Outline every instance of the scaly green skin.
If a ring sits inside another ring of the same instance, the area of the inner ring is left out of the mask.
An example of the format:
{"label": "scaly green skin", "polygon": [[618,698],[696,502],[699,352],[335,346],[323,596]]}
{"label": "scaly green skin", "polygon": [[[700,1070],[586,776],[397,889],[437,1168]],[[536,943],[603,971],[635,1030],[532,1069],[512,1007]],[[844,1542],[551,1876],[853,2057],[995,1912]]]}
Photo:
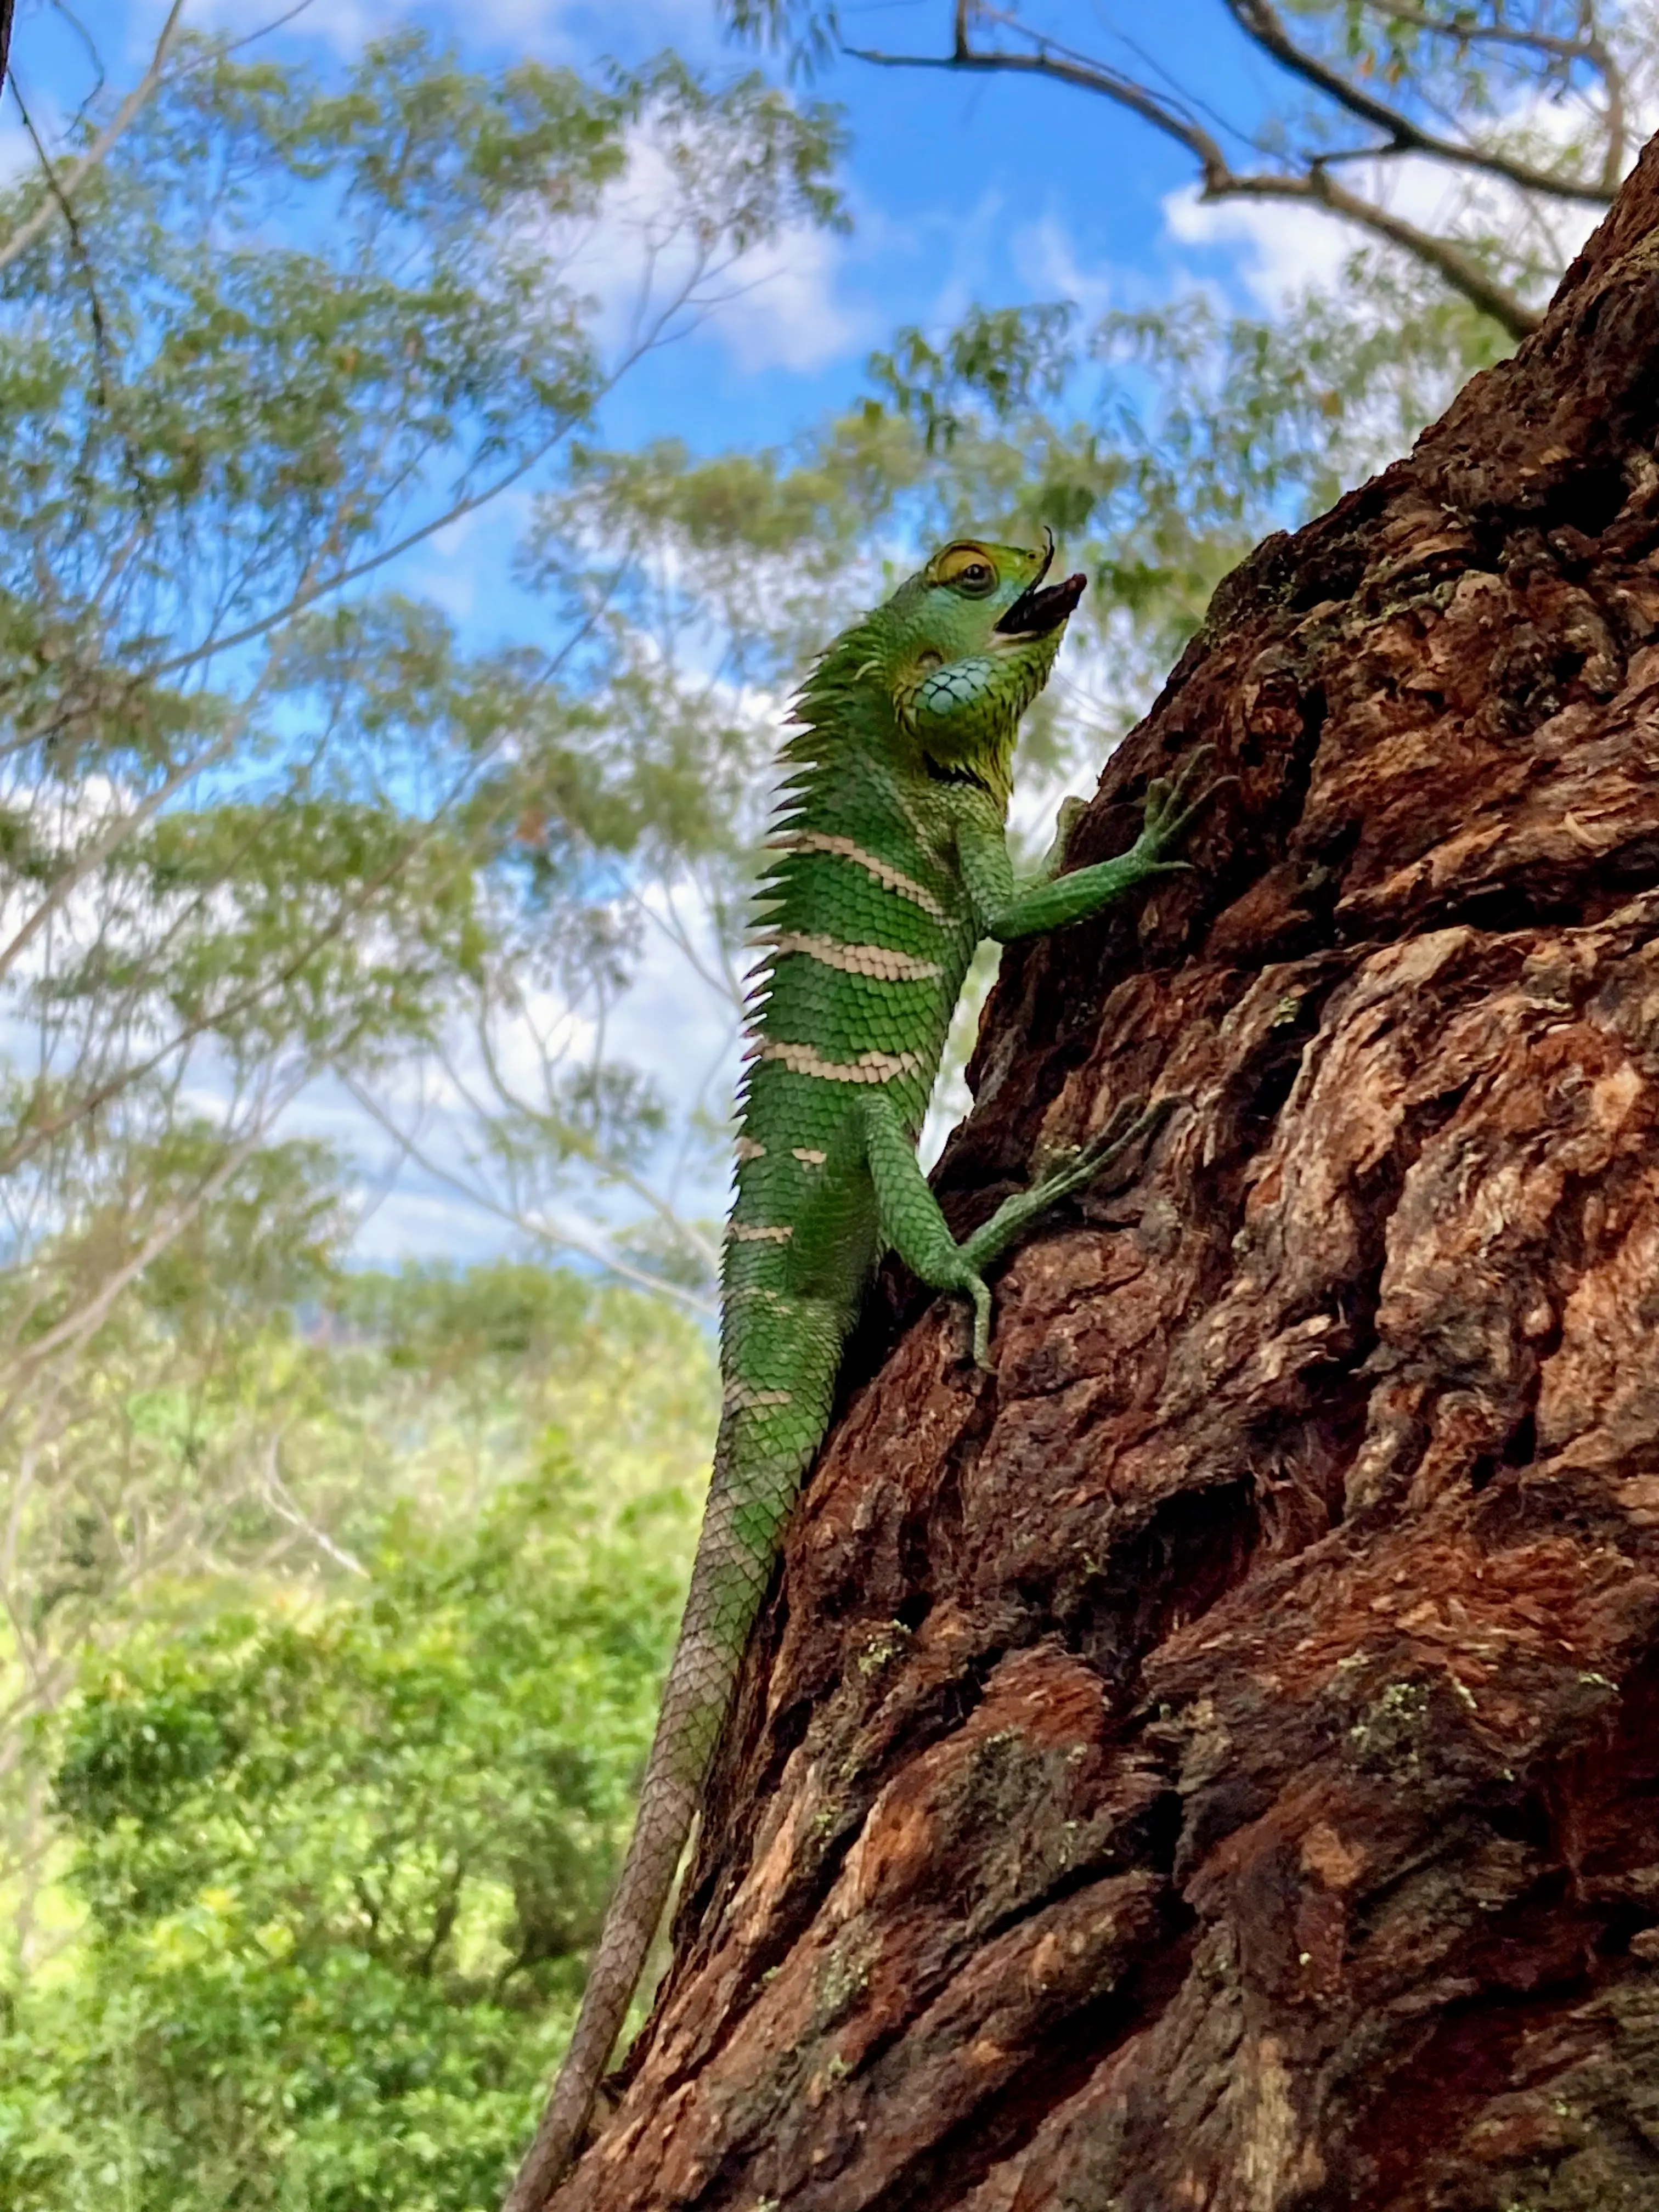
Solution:
{"label": "scaly green skin", "polygon": [[1083,919],[1177,863],[1168,858],[1200,801],[1187,803],[1196,761],[1173,786],[1153,785],[1140,839],[1122,858],[1016,888],[1005,837],[1011,765],[1018,720],[1045,683],[1083,579],[1042,589],[1048,556],[959,540],[829,648],[803,690],[785,757],[790,777],[761,899],[768,948],[757,980],[723,1284],[723,1408],[708,1504],[627,1861],[596,1952],[570,2051],[505,2212],[539,2212],[572,2160],[664,1907],[788,1516],[828,1423],[841,1353],[878,1249],[890,1246],[925,1283],[972,1300],[974,1356],[986,1363],[992,1301],[982,1271],[1037,1213],[1085,1183],[1157,1117],[1135,1103],[1066,1169],[1010,1200],[964,1244],[954,1240],[917,1162],[915,1146],[967,967],[982,937],[1009,942]]}

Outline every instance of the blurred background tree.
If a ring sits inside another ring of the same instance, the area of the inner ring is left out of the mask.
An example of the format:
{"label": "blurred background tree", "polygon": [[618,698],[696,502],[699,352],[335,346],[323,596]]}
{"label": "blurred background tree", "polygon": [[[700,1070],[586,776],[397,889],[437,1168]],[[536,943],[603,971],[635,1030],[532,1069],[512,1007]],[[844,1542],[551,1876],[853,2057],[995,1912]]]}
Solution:
{"label": "blurred background tree", "polygon": [[[487,2205],[568,2026],[627,1826],[695,1534],[702,1457],[716,1399],[709,1346],[695,1322],[574,1275],[507,1263],[469,1275],[356,1276],[340,1283],[304,1338],[268,1316],[191,1405],[183,1379],[118,1407],[175,1478],[210,1462],[221,1516],[143,1596],[105,1592],[100,1655],[82,1662],[76,1694],[31,1733],[22,1765],[40,1794],[32,1820],[15,1822],[15,1948],[0,2045],[0,2196],[14,2206]],[[127,1436],[83,1440],[87,1457],[119,1459]]]}
{"label": "blurred background tree", "polygon": [[[1231,565],[1401,451],[1457,385],[1523,334],[1632,156],[1652,110],[1656,42],[1648,11],[1590,0],[1206,2],[1268,71],[1261,112],[1235,129],[1161,56],[1082,9],[940,5],[933,46],[876,51],[822,6],[727,0],[709,16],[752,49],[741,65],[474,69],[415,30],[314,68],[167,15],[143,68],[49,121],[30,104],[27,16],[17,40],[23,155],[0,202],[0,1881],[6,1899],[0,2197],[21,2206],[403,2208],[490,2205],[565,2027],[649,1725],[714,1416],[710,1334],[727,1103],[743,1000],[744,917],[781,707],[811,652],[939,538],[970,524],[1023,539],[1051,525],[1093,586],[1026,745],[1018,828],[1033,842],[1148,702]],[[950,322],[887,334],[847,402],[775,446],[605,435],[641,364],[743,295],[761,252],[843,223],[844,124],[816,94],[898,70],[919,108],[956,76],[1035,78],[1054,100],[1096,100],[1190,156],[1197,195],[1347,226],[1340,278],[1247,314],[1208,286],[1111,313],[1071,297],[973,303]],[[507,1257],[471,1270],[365,1271],[353,1249],[378,1198],[410,1170],[471,1206]],[[526,635],[483,651],[412,578],[410,558],[483,514],[514,543]],[[705,1061],[669,1072],[617,1042],[643,973],[664,963],[707,1008]],[[645,178],[629,269],[595,270],[603,216]]]}

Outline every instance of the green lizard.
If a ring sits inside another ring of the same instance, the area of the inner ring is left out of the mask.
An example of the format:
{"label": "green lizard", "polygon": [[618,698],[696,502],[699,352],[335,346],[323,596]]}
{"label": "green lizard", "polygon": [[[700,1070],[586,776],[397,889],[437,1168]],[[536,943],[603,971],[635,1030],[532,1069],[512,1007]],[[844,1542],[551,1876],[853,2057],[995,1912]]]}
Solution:
{"label": "green lizard", "polygon": [[1012,755],[1019,719],[1043,686],[1085,579],[1044,584],[1054,555],[967,540],[950,544],[825,652],[802,690],[783,759],[789,774],[760,897],[765,952],[757,979],[722,1285],[723,1407],[706,1515],[626,1863],[595,1954],[568,2055],[504,2212],[540,2212],[574,2157],[671,1887],[787,1520],[828,1424],[842,1351],[878,1250],[890,1247],[924,1283],[971,1300],[973,1357],[987,1364],[992,1305],[984,1270],[1038,1213],[1085,1184],[1158,1117],[1139,1100],[1121,1109],[1098,1142],[1027,1191],[1011,1197],[964,1243],[953,1238],[918,1164],[916,1143],[967,966],[982,938],[1009,943],[1083,919],[1180,862],[1169,857],[1203,798],[1188,798],[1202,754],[1172,783],[1152,783],[1139,841],[1121,858],[1016,887],[1005,837]]}

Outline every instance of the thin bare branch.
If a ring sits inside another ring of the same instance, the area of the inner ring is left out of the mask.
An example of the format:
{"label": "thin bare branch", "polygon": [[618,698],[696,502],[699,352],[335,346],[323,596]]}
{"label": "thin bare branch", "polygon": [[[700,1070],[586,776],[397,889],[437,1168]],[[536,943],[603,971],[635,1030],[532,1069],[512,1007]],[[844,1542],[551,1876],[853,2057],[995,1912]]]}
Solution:
{"label": "thin bare branch", "polygon": [[275,1515],[342,1568],[357,1577],[366,1578],[370,1571],[361,1560],[315,1524],[302,1512],[283,1480],[280,1470],[280,1437],[274,1434],[268,1441],[262,1475],[261,1493],[264,1502]]}
{"label": "thin bare branch", "polygon": [[[1541,323],[1542,313],[1528,306],[1517,292],[1492,276],[1472,253],[1453,241],[1428,232],[1340,185],[1321,166],[1307,179],[1305,191],[1280,196],[1305,198],[1400,246],[1437,271],[1451,288],[1502,326],[1517,342],[1529,335]],[[1249,196],[1254,188],[1252,179],[1240,179],[1229,196]]]}
{"label": "thin bare branch", "polygon": [[30,915],[0,952],[0,980],[3,980],[54,914],[61,908],[77,887],[140,831],[181,787],[227,757],[241,735],[263,684],[264,678],[223,735],[178,765],[137,806],[115,817],[100,835],[82,849],[70,866],[52,882]]}
{"label": "thin bare branch", "polygon": [[1603,52],[1593,37],[1565,37],[1500,23],[1486,23],[1435,16],[1425,9],[1391,0],[1370,0],[1370,12],[1389,23],[1395,22],[1464,45],[1507,45],[1566,59],[1583,59],[1600,67]]}
{"label": "thin bare branch", "polygon": [[1610,190],[1616,188],[1623,179],[1626,164],[1629,118],[1629,94],[1624,71],[1613,49],[1601,36],[1592,0],[1585,0],[1583,17],[1588,27],[1587,40],[1594,64],[1601,73],[1606,90],[1607,106],[1602,123],[1606,139],[1602,174]]}
{"label": "thin bare branch", "polygon": [[423,1170],[477,1207],[548,1247],[576,1250],[635,1286],[681,1304],[706,1319],[714,1318],[717,1310],[711,1300],[671,1280],[653,1275],[622,1255],[596,1226],[564,1218],[537,1218],[507,1207],[436,1160],[390,1117],[381,1104],[348,1076],[344,1085],[362,1108],[385,1129],[404,1154]]}
{"label": "thin bare branch", "polygon": [[1517,189],[1608,205],[1614,195],[1605,181],[1571,179],[1465,142],[1444,139],[1421,128],[1411,117],[1349,82],[1343,76],[1293,42],[1269,0],[1223,0],[1246,37],[1290,73],[1319,91],[1349,114],[1386,133],[1388,143],[1373,150],[1380,156],[1411,154],[1497,177]]}
{"label": "thin bare branch", "polygon": [[1230,166],[1218,143],[1185,107],[1106,64],[1055,46],[1052,41],[1036,40],[1036,51],[1028,53],[971,47],[964,40],[949,55],[907,54],[850,46],[842,49],[849,57],[878,67],[974,72],[1024,73],[1043,76],[1108,98],[1182,143],[1199,161],[1206,179],[1231,175]]}
{"label": "thin bare branch", "polygon": [[[228,636],[213,636],[144,671],[151,680],[172,675],[259,637],[324,599],[371,574],[446,528],[486,507],[535,469],[571,432],[584,416],[574,412],[533,449],[480,490],[452,502],[445,510],[371,555],[313,584],[306,582],[283,604]],[[683,287],[643,334],[637,332],[592,397],[590,405],[597,405],[636,362],[665,340],[664,331],[690,301],[690,287]]]}
{"label": "thin bare branch", "polygon": [[475,1024],[475,1037],[490,1084],[499,1098],[512,1110],[537,1124],[557,1144],[585,1162],[604,1178],[618,1182],[639,1199],[712,1274],[718,1275],[721,1253],[694,1224],[687,1224],[646,1179],[611,1154],[566,1116],[548,1109],[538,1109],[517,1097],[501,1067],[485,1022]]}
{"label": "thin bare branch", "polygon": [[95,273],[72,207],[62,190],[26,102],[20,81],[14,70],[9,76],[10,91],[46,185],[48,202],[61,216],[69,235],[71,258],[80,275],[87,299],[96,366],[92,382],[92,393],[100,410],[108,410],[112,383],[109,342]]}
{"label": "thin bare branch", "polygon": [[896,55],[876,50],[848,48],[848,55],[878,66],[1026,74],[1059,81],[1104,97],[1137,114],[1193,153],[1202,171],[1201,198],[1210,204],[1230,198],[1279,199],[1319,206],[1401,247],[1434,269],[1455,289],[1518,340],[1537,326],[1540,315],[1457,243],[1440,238],[1336,184],[1322,163],[1315,163],[1308,173],[1235,172],[1216,139],[1186,111],[1121,73],[1079,55],[1054,52],[1048,41],[1030,53],[975,49],[948,56]]}
{"label": "thin bare branch", "polygon": [[[146,1059],[122,1062],[107,1079],[78,1096],[69,1107],[43,1122],[24,1115],[9,1148],[0,1155],[0,1188],[47,1143],[103,1108],[196,1041],[248,1012],[265,997],[291,982],[307,963],[336,939],[443,828],[483,770],[510,739],[513,729],[504,723],[489,743],[479,748],[434,807],[417,836],[384,868],[366,879],[337,912],[296,947],[287,962],[198,1020],[183,1024]],[[619,569],[556,652],[549,655],[532,689],[538,691],[554,678],[597,623],[621,579]],[[472,831],[474,851],[500,817],[499,807],[480,817]]]}
{"label": "thin bare branch", "polygon": [[291,1078],[239,1139],[228,1146],[221,1161],[188,1198],[165,1210],[137,1250],[105,1279],[94,1297],[30,1343],[15,1364],[19,1376],[36,1370],[52,1354],[71,1346],[78,1346],[102,1324],[123,1291],[182,1235],[264,1140],[273,1121],[300,1088],[309,1069]]}
{"label": "thin bare branch", "polygon": [[[0,246],[0,270],[19,258],[50,226],[88,176],[102,163],[161,86],[167,58],[179,27],[185,0],[173,0],[144,74],[123,100],[112,119],[83,154],[59,175],[47,169],[51,191],[38,208]],[[5,9],[5,26],[9,30],[10,8]]]}

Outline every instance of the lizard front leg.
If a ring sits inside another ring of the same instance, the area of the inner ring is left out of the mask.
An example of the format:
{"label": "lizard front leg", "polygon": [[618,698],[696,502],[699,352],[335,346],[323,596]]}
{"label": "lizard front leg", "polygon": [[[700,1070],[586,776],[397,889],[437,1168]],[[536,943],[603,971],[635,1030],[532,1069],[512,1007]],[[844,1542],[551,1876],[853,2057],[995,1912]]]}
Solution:
{"label": "lizard front leg", "polygon": [[[1172,780],[1157,779],[1148,787],[1142,832],[1129,851],[1117,858],[1063,874],[1046,872],[1024,887],[1016,886],[1003,828],[965,811],[957,826],[957,847],[963,878],[983,934],[1004,944],[1044,933],[1095,915],[1151,878],[1188,870],[1189,864],[1175,856],[1197,812],[1232,778],[1219,778],[1195,789],[1213,757],[1214,748],[1199,747]],[[1050,865],[1059,865],[1064,850],[1058,841]]]}

